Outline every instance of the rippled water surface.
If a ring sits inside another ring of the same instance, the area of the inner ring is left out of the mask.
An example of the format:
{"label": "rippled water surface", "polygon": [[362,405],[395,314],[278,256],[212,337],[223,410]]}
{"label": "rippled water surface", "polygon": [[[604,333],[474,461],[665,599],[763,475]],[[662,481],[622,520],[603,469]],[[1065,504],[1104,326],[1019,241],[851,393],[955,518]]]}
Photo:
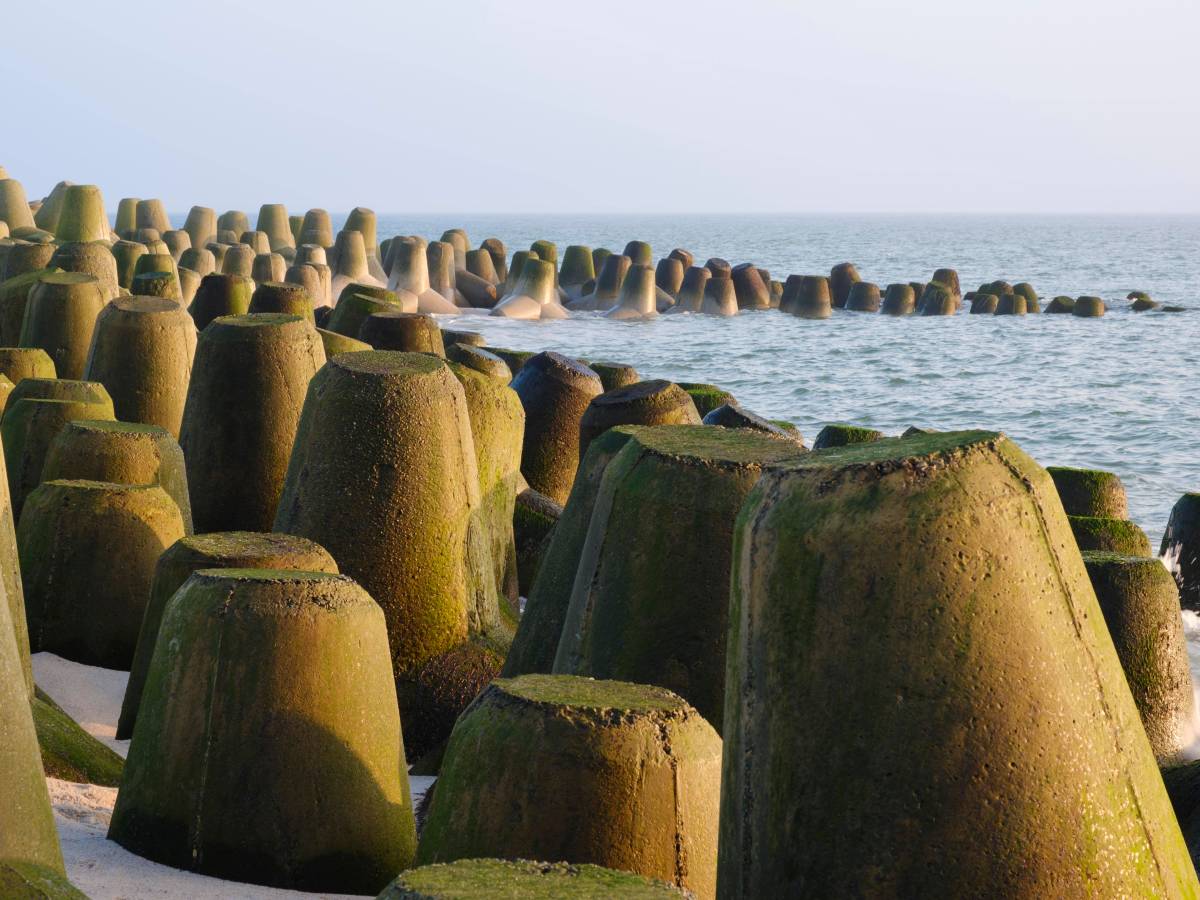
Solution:
{"label": "rippled water surface", "polygon": [[[906,318],[839,312],[827,321],[803,321],[771,310],[717,320],[693,315],[665,316],[649,323],[620,323],[589,315],[553,322],[517,322],[482,316],[461,317],[459,325],[483,332],[496,346],[547,350],[632,364],[645,376],[718,383],[759,414],[795,421],[810,442],[825,422],[850,421],[897,433],[912,423],[940,429],[978,427],[1004,430],[1041,463],[1098,467],[1118,472],[1128,488],[1132,516],[1157,544],[1174,500],[1185,490],[1200,490],[1200,420],[1190,398],[1200,352],[1200,217],[730,217],[380,216],[379,238],[403,232],[438,237],[448,227],[464,227],[474,245],[487,236],[499,236],[512,252],[539,238],[601,246],[619,251],[628,239],[648,240],[659,257],[678,245],[692,250],[700,260],[713,256],[765,266],[781,281],[790,273],[826,273],[837,261],[854,260],[864,279],[880,283],[927,279],[938,266],[957,268],[965,291],[996,278],[1031,281],[1042,296],[1096,294],[1121,306],[1102,319],[1086,320],[1067,316]],[[1132,289],[1144,289],[1161,301],[1197,307],[1184,313],[1129,313],[1122,298]]]}

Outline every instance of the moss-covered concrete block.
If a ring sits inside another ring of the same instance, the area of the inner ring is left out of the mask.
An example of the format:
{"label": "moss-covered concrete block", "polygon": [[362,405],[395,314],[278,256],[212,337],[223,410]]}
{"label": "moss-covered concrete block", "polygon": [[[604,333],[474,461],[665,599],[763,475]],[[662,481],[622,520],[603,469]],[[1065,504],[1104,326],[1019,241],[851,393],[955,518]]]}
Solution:
{"label": "moss-covered concrete block", "polygon": [[378,900],[484,900],[501,894],[511,900],[643,900],[663,900],[695,895],[663,882],[631,873],[595,866],[564,863],[544,863],[525,860],[472,859],[424,866],[401,873],[379,896]]}
{"label": "moss-covered concrete block", "polygon": [[720,731],[723,716],[728,599],[734,524],[743,502],[765,468],[800,453],[796,445],[756,432],[697,426],[659,426],[637,429],[606,468],[595,498],[554,662],[554,672],[659,685],[680,694]]}
{"label": "moss-covered concrete block", "polygon": [[[741,511],[733,556],[719,874],[720,896],[926,896],[945,892],[1007,896],[1190,896],[1200,890],[1108,630],[1049,476],[1002,434],[948,431],[803,455],[764,474]],[[880,535],[904,535],[904,553],[880,542]]]}
{"label": "moss-covered concrete block", "polygon": [[715,897],[716,805],[722,743],[709,724],[679,697],[661,688],[564,676],[531,675],[494,681],[460,717],[448,745],[417,853],[421,864],[484,857],[549,859],[595,864],[656,878],[687,888],[702,897]]}
{"label": "moss-covered concrete block", "polygon": [[1147,735],[1161,766],[1179,762],[1180,752],[1190,743],[1196,711],[1177,588],[1162,562],[1155,558],[1085,551],[1083,559]]}
{"label": "moss-covered concrete block", "polygon": [[1054,483],[1066,513],[1073,516],[1095,516],[1124,519],[1129,515],[1125,487],[1117,475],[1108,471],[1067,467],[1051,466],[1046,468]]}
{"label": "moss-covered concrete block", "polygon": [[1068,515],[1069,524],[1081,551],[1095,551],[1116,553],[1135,556],[1150,556],[1149,540],[1143,530],[1132,521],[1102,516],[1080,516]]}
{"label": "moss-covered concrete block", "polygon": [[160,629],[108,836],[130,851],[165,864],[232,880],[314,891],[365,893],[378,891],[413,860],[415,830],[382,610],[361,587],[342,575],[257,569],[218,569],[195,572],[168,605]]}

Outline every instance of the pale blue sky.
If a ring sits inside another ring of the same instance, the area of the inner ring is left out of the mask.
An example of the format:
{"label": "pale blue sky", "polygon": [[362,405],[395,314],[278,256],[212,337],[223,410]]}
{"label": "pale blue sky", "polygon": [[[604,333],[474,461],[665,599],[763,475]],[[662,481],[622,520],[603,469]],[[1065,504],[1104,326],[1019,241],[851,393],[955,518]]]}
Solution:
{"label": "pale blue sky", "polygon": [[1095,0],[739,2],[379,2],[94,2],[4,3],[5,52],[1,55],[0,162],[37,197],[61,178],[100,184],[111,208],[121,196],[160,196],[174,212],[196,204],[256,210],[261,201],[343,210],[360,203],[382,212],[1000,212],[1200,212],[1200,75],[1194,47],[1200,28],[1199,0]]}

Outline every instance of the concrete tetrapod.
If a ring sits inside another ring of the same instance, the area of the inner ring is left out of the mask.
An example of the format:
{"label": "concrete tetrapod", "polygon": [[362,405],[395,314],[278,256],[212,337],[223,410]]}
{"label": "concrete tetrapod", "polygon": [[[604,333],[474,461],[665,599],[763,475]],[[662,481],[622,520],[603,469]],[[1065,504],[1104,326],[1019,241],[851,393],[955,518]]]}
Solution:
{"label": "concrete tetrapod", "polygon": [[369,276],[381,284],[386,284],[387,276],[383,269],[379,255],[379,247],[377,235],[377,216],[373,210],[363,207],[355,207],[348,215],[343,229],[361,232],[367,257]]}
{"label": "concrete tetrapod", "polygon": [[594,290],[577,301],[572,302],[570,309],[577,310],[607,311],[616,304],[621,294],[623,283],[632,266],[632,261],[626,255],[609,254],[600,267]]}
{"label": "concrete tetrapod", "polygon": [[393,260],[387,284],[388,289],[396,292],[405,291],[417,297],[417,308],[409,311],[436,314],[456,314],[459,310],[453,303],[432,289],[430,282],[429,265],[425,246],[421,242],[409,239],[396,238],[392,246]]}
{"label": "concrete tetrapod", "polygon": [[616,303],[603,314],[608,318],[622,320],[643,320],[657,317],[654,271],[647,265],[635,265],[630,268],[622,284],[621,291]]}
{"label": "concrete tetrapod", "polygon": [[1145,557],[1150,556],[1150,547],[1148,538],[1142,529],[1132,521],[1102,516],[1082,516],[1068,515],[1067,518],[1080,550],[1106,552]]}
{"label": "concrete tetrapod", "polygon": [[573,302],[583,297],[589,284],[594,286],[596,275],[591,247],[579,245],[569,245],[565,250],[559,275],[559,286]]}
{"label": "concrete tetrapod", "polygon": [[271,531],[309,380],[325,363],[323,344],[312,323],[299,317],[279,314],[254,314],[217,318],[200,334],[181,427],[180,444],[186,456],[195,527],[200,532],[239,530]]}
{"label": "concrete tetrapod", "polygon": [[947,316],[956,314],[959,307],[959,298],[945,285],[936,281],[931,281],[926,286],[920,298],[918,305],[920,316]]}
{"label": "concrete tetrapod", "polygon": [[678,382],[679,386],[688,392],[692,398],[700,417],[704,416],[718,407],[725,404],[737,405],[737,401],[731,393],[722,389],[715,385],[703,383]]}
{"label": "concrete tetrapod", "polygon": [[329,254],[331,273],[331,294],[338,297],[348,284],[367,284],[384,288],[384,282],[375,278],[370,272],[367,253],[362,232],[344,229],[338,233],[336,242]]}
{"label": "concrete tetrapod", "polygon": [[790,441],[797,445],[799,449],[803,449],[803,439],[798,429],[793,426],[787,427],[787,423],[779,423],[762,417],[735,404],[724,404],[709,412],[702,420],[702,424],[732,429],[740,429],[756,431],[781,439]]}
{"label": "concrete tetrapod", "polygon": [[1181,762],[1180,754],[1194,738],[1196,710],[1177,588],[1160,559],[1085,551],[1083,559],[1147,735],[1160,767]]}
{"label": "concrete tetrapod", "polygon": [[257,284],[251,297],[248,312],[253,313],[278,313],[299,316],[310,320],[314,320],[314,306],[311,296],[302,285],[290,282],[263,281]]}
{"label": "concrete tetrapod", "polygon": [[393,311],[416,314],[416,306],[414,295],[406,291],[393,292],[389,290],[364,286],[351,286],[348,293],[344,293],[338,300],[326,324],[328,330],[356,339],[368,317],[374,313]]}
{"label": "concrete tetrapod", "polygon": [[854,444],[874,442],[883,438],[883,433],[877,430],[863,427],[845,424],[830,424],[822,428],[814,442],[813,451]]}
{"label": "concrete tetrapod", "polygon": [[108,240],[110,232],[102,194],[96,185],[69,185],[63,193],[61,206],[55,225],[46,228],[54,232],[56,240],[60,242],[87,242]]}
{"label": "concrete tetrapod", "polygon": [[966,295],[970,302],[969,314],[974,315],[989,315],[996,314],[1000,305],[1000,296],[988,293],[975,293]]}
{"label": "concrete tetrapod", "polygon": [[118,281],[116,261],[107,244],[103,242],[72,242],[58,245],[47,266],[69,272],[94,275],[99,282],[102,295],[105,302],[121,294],[121,290]]}
{"label": "concrete tetrapod", "polygon": [[313,891],[364,893],[378,891],[412,861],[416,837],[382,611],[351,579],[334,574],[261,569],[208,569],[193,574],[167,606],[151,663],[108,837],[137,854],[169,865],[229,879]]}
{"label": "concrete tetrapod", "polygon": [[512,385],[525,409],[526,423],[523,441],[521,471],[530,486],[559,503],[566,503],[580,458],[580,423],[592,399],[603,392],[599,376],[581,363],[552,351],[533,355],[514,375]]}
{"label": "concrete tetrapod", "polygon": [[210,249],[202,247],[200,248],[190,248],[184,251],[178,263],[178,270],[181,274],[186,269],[193,271],[200,279],[217,271],[218,268],[215,255]]}
{"label": "concrete tetrapod", "polygon": [[702,420],[689,393],[674,383],[660,379],[643,381],[606,391],[591,400],[580,421],[579,454],[582,459],[593,440],[610,428],[620,425],[698,425]]}
{"label": "concrete tetrapod", "polygon": [[55,379],[57,374],[53,362],[45,351],[39,348],[0,347],[0,373],[7,377],[14,385],[27,378]]}
{"label": "concrete tetrapod", "polygon": [[43,769],[30,705],[32,689],[21,673],[26,664],[18,647],[9,603],[0,603],[0,733],[3,737],[3,753],[0,757],[0,794],[4,799],[0,806],[0,889],[10,882],[3,866],[44,866],[57,876],[63,876],[65,871]]}
{"label": "concrete tetrapod", "polygon": [[880,311],[881,297],[878,286],[870,282],[860,281],[852,284],[846,300],[845,306],[846,310],[873,313]]}
{"label": "concrete tetrapod", "polygon": [[554,662],[554,673],[585,675],[659,685],[677,692],[720,728],[725,696],[725,651],[734,523],[744,500],[766,465],[776,464],[801,452],[795,444],[762,434],[702,426],[639,428],[605,469],[595,500]]}
{"label": "concrete tetrapod", "polygon": [[444,241],[435,241],[428,244],[426,248],[427,261],[429,270],[431,288],[454,306],[456,310],[469,305],[465,299],[457,289],[454,246]]}
{"label": "concrete tetrapod", "polygon": [[[34,224],[40,230],[53,234],[58,224],[63,205],[63,200],[67,189],[75,183],[68,181],[61,181],[56,183],[34,212]],[[106,229],[102,239],[107,239],[108,233]],[[1,173],[0,177],[4,177]]]}
{"label": "concrete tetrapod", "polygon": [[188,308],[198,331],[203,331],[211,321],[222,316],[234,316],[243,315],[249,312],[249,305],[256,286],[249,276],[218,273],[214,273],[204,276],[197,291]]}
{"label": "concrete tetrapod", "polygon": [[119,240],[111,248],[116,265],[118,284],[121,289],[127,291],[131,288],[133,278],[136,273],[138,259],[149,252],[147,247],[143,243],[127,240]]}
{"label": "concrete tetrapod", "polygon": [[598,374],[604,391],[608,391],[634,384],[641,380],[635,368],[627,364],[586,360],[579,360]]}
{"label": "concrete tetrapod", "polygon": [[106,303],[97,278],[84,273],[63,272],[44,275],[30,290],[18,346],[42,348],[51,357],[60,376],[65,379],[78,379],[82,377],[97,318]]}
{"label": "concrete tetrapod", "polygon": [[135,227],[140,228],[153,228],[161,233],[171,229],[171,224],[163,203],[160,199],[142,199],[137,202],[135,209]]}
{"label": "concrete tetrapod", "polygon": [[457,343],[449,345],[446,349],[446,358],[454,362],[498,380],[504,385],[508,385],[512,378],[512,372],[503,359],[491,352],[481,347]]}
{"label": "concrete tetrapod", "polygon": [[830,318],[832,314],[832,304],[829,279],[822,276],[808,276],[790,275],[785,284],[779,307],[780,311],[802,318],[811,319],[823,319]]}
{"label": "concrete tetrapod", "polygon": [[[617,426],[604,432],[593,440],[583,458],[568,499],[557,521],[546,523],[552,527],[533,582],[529,588],[527,602],[502,670],[504,677],[551,672],[570,603],[572,590],[605,469],[638,430],[638,426]],[[520,496],[517,508],[519,526],[522,505]]]}
{"label": "concrete tetrapod", "polygon": [[50,651],[71,660],[112,669],[128,669],[131,663],[156,561],[164,550],[185,534],[183,521],[177,503],[158,485],[124,485],[84,480],[45,481],[28,496],[17,530],[32,651]]}
{"label": "concrete tetrapod", "polygon": [[192,319],[178,302],[160,297],[119,297],[109,303],[98,316],[84,373],[84,379],[104,384],[112,399],[115,413],[119,420],[160,426],[177,438],[179,434],[197,340],[196,329]]}
{"label": "concrete tetrapod", "polygon": [[565,863],[546,863],[523,860],[471,859],[418,867],[402,873],[379,894],[377,900],[486,900],[500,892],[510,900],[606,900],[613,897],[622,900],[664,900],[695,895],[660,881],[631,873],[596,866]]}
{"label": "concrete tetrapod", "polygon": [[898,316],[911,315],[915,309],[915,293],[912,285],[901,283],[888,284],[881,306],[881,312],[886,315]]}
{"label": "concrete tetrapod", "polygon": [[1185,609],[1200,610],[1200,493],[1185,493],[1173,506],[1162,540],[1159,554],[1173,575],[1179,589],[1181,604]]}
{"label": "concrete tetrapod", "polygon": [[17,242],[10,245],[3,266],[5,280],[47,268],[54,254],[55,245],[48,243]]}
{"label": "concrete tetrapod", "polygon": [[[102,386],[96,383],[42,379],[25,379],[11,394],[0,428],[14,518],[19,520],[26,496],[40,484],[46,456],[55,437],[68,422],[76,420],[114,420],[112,401]],[[49,395],[35,396],[43,386]]]}
{"label": "concrete tetrapod", "polygon": [[707,282],[711,277],[711,272],[705,267],[690,266],[684,273],[680,287],[676,295],[676,304],[670,312],[675,313],[689,312],[696,313],[700,312],[703,304]]}
{"label": "concrete tetrapod", "polygon": [[270,249],[275,252],[287,249],[295,249],[296,243],[295,238],[289,226],[289,219],[286,207],[282,204],[262,204],[259,209],[256,225],[257,230],[266,234],[268,238]]}
{"label": "concrete tetrapod", "polygon": [[[702,301],[699,312],[706,315],[727,316],[736,315],[739,310],[739,304],[737,298],[733,279],[714,279],[710,278],[705,281]],[[757,310],[766,307],[746,307]]]}
{"label": "concrete tetrapod", "polygon": [[676,298],[682,286],[685,272],[685,267],[682,261],[673,257],[664,257],[659,260],[655,268],[655,282],[657,287],[669,294],[672,298]]}
{"label": "concrete tetrapod", "polygon": [[461,716],[451,737],[422,834],[418,863],[446,862],[476,857],[539,858],[600,865],[660,879],[710,898],[715,895],[716,830],[716,792],[719,782],[721,741],[708,723],[682,699],[663,688],[566,676],[529,675],[492,682]]}
{"label": "concrete tetrapod", "polygon": [[330,331],[318,327],[316,332],[320,335],[327,360],[340,353],[367,351],[373,349],[370,344]]}
{"label": "concrete tetrapod", "polygon": [[[718,890],[721,897],[828,896],[934,896],[945,892],[1008,897],[1155,895],[1194,896],[1200,889],[1093,591],[1047,474],[1002,434],[952,431],[804,455],[764,474],[742,509],[735,535],[727,670]],[[879,534],[898,536],[907,546],[902,555],[880,547]]]}
{"label": "concrete tetrapod", "polygon": [[11,231],[15,231],[20,228],[32,228],[36,227],[33,215],[28,204],[27,196],[21,183],[15,179],[0,176],[0,220],[7,223]]}
{"label": "concrete tetrapod", "polygon": [[284,282],[288,267],[286,260],[282,255],[277,253],[260,253],[255,256],[251,266],[251,278],[258,284],[269,282]]}
{"label": "concrete tetrapod", "polygon": [[[0,455],[0,585],[3,589],[5,602],[0,605],[7,608],[7,619],[3,619],[5,610],[0,609],[0,617],[7,625],[0,624],[0,630],[6,629],[14,635],[16,652],[20,671],[27,695],[31,699],[35,693],[31,666],[30,649],[22,583],[15,531],[15,517],[10,495],[9,482],[3,455]],[[0,660],[5,653],[4,635],[0,634]],[[0,719],[3,719],[3,708],[0,706]],[[3,837],[0,833],[0,849],[3,844]]]}
{"label": "concrete tetrapod", "polygon": [[1086,516],[1095,516],[1124,519],[1129,515],[1125,487],[1117,475],[1107,471],[1067,467],[1048,466],[1046,470],[1053,480],[1065,512],[1069,515]]}
{"label": "concrete tetrapod", "polygon": [[836,265],[832,268],[829,278],[830,293],[833,307],[840,308],[845,308],[852,287],[854,283],[862,281],[855,264],[848,262],[844,262]]}
{"label": "concrete tetrapod", "polygon": [[180,511],[186,534],[192,534],[192,517],[184,456],[174,436],[160,426],[107,420],[75,420],[65,424],[51,443],[47,452],[42,474],[42,481],[73,479],[133,485],[157,484],[174,500]]}
{"label": "concrete tetrapod", "polygon": [[328,362],[310,384],[273,530],[309,537],[330,551],[342,571],[363,585],[384,611],[405,727],[413,720],[412,694],[414,674],[423,663],[467,640],[471,614],[482,605],[476,593],[494,586],[490,559],[483,565],[486,548],[471,542],[479,533],[472,526],[480,509],[479,484],[469,415],[463,388],[444,360],[425,354],[374,351],[339,355]]}
{"label": "concrete tetrapod", "polygon": [[516,285],[490,310],[490,315],[521,319],[562,318],[568,315],[559,302],[554,284],[555,271],[552,263],[530,256],[524,261]]}
{"label": "concrete tetrapod", "polygon": [[117,740],[131,738],[161,625],[169,601],[194,572],[204,569],[267,569],[311,572],[338,573],[337,565],[327,551],[312,541],[292,535],[251,532],[220,532],[182,537],[165,550],[156,563],[148,601],[141,623],[116,732]]}
{"label": "concrete tetrapod", "polygon": [[1107,309],[1105,302],[1101,298],[1093,296],[1082,296],[1077,298],[1071,309],[1072,316],[1089,318],[1093,317],[1101,317],[1106,313]]}
{"label": "concrete tetrapod", "polygon": [[441,332],[432,316],[419,313],[408,313],[394,309],[371,313],[363,322],[359,330],[358,339],[379,350],[429,353],[442,358],[446,356]]}
{"label": "concrete tetrapod", "polygon": [[749,263],[741,263],[731,269],[730,279],[735,290],[736,302],[739,309],[766,309],[770,307],[770,291],[768,282],[763,279],[759,269]]}
{"label": "concrete tetrapod", "polygon": [[216,239],[217,229],[217,223],[215,211],[209,207],[193,206],[189,211],[183,228],[188,234],[193,248],[203,248],[209,243]]}
{"label": "concrete tetrapod", "polygon": [[[493,632],[499,623],[497,617],[503,620],[504,646],[509,644],[519,616],[517,564],[513,522],[518,485],[525,414],[519,399],[506,381],[481,372],[470,366],[451,362],[450,369],[463,387],[475,450],[480,499],[478,516],[480,527],[489,546],[497,597],[505,601],[496,609],[476,609],[473,630],[477,633]],[[488,592],[478,592],[478,596],[487,597]]]}
{"label": "concrete tetrapod", "polygon": [[313,208],[305,212],[296,246],[307,244],[312,244],[329,249],[334,245],[334,234],[330,215],[326,210],[319,208]]}

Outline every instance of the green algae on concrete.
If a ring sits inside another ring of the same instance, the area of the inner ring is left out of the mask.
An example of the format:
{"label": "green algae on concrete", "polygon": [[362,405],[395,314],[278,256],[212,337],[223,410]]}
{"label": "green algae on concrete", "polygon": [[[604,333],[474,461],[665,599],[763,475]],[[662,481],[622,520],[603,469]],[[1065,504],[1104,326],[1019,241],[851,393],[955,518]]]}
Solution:
{"label": "green algae on concrete", "polygon": [[87,242],[109,240],[110,231],[102,195],[97,185],[75,185],[67,186],[63,194],[61,209],[53,231],[58,242]]}
{"label": "green algae on concrete", "polygon": [[1107,307],[1103,299],[1093,296],[1082,296],[1077,298],[1071,310],[1072,314],[1077,317],[1083,317],[1087,318],[1096,317],[1102,317],[1107,312]]}
{"label": "green algae on concrete", "polygon": [[27,378],[54,378],[59,376],[54,370],[54,362],[42,347],[0,347],[0,372],[15,385]]}
{"label": "green algae on concrete", "polygon": [[918,302],[918,311],[920,316],[936,316],[955,315],[958,309],[960,299],[950,287],[935,280],[927,284]]}
{"label": "green algae on concrete", "polygon": [[317,327],[317,331],[321,338],[327,360],[340,353],[368,351],[373,349],[371,345],[359,340]]}
{"label": "green algae on concrete", "polygon": [[508,366],[514,378],[521,369],[532,358],[537,354],[530,351],[515,350],[490,346],[485,346],[487,351],[501,358]]}
{"label": "green algae on concrete", "polygon": [[520,860],[471,859],[419,867],[402,873],[379,895],[378,900],[491,900],[501,894],[511,900],[656,900],[695,895],[663,882],[634,874],[596,866],[564,863],[546,863]]}
{"label": "green algae on concrete", "polygon": [[698,897],[715,897],[716,811],[722,741],[707,722],[681,698],[662,688],[565,676],[530,675],[493,681],[460,717],[448,744],[418,850],[419,864],[481,857],[551,859],[600,865],[656,878],[694,891]]}
{"label": "green algae on concrete", "polygon": [[94,275],[100,283],[103,300],[108,301],[121,293],[117,278],[116,262],[106,242],[71,242],[57,245],[47,266],[69,272]]}
{"label": "green algae on concrete", "polygon": [[371,314],[393,310],[402,312],[406,311],[394,291],[383,290],[379,293],[370,293],[356,289],[353,293],[341,295],[326,326],[328,330],[358,339],[363,324]]}
{"label": "green algae on concrete", "polygon": [[[3,589],[8,618],[15,641],[22,679],[28,696],[32,698],[34,694],[34,684],[31,667],[30,648],[22,582],[15,530],[15,519],[5,461],[0,453],[0,585]],[[0,635],[0,648],[4,639]]]}
{"label": "green algae on concrete", "polygon": [[43,276],[62,271],[57,269],[38,267],[13,276],[0,283],[0,341],[7,347],[16,347],[20,339],[21,329],[30,292],[40,281]]}
{"label": "green algae on concrete", "polygon": [[314,312],[313,299],[302,285],[290,282],[265,280],[257,283],[251,298],[248,310],[251,313],[282,313],[312,319]]}
{"label": "green algae on concrete", "polygon": [[525,488],[518,493],[514,509],[513,524],[517,563],[519,594],[524,597],[529,594],[535,581],[556,525],[562,514],[563,507],[544,495],[530,488]]}
{"label": "green algae on concrete", "polygon": [[472,610],[478,608],[477,590],[493,584],[486,543],[471,540],[481,503],[471,423],[463,387],[445,362],[427,354],[374,351],[341,355],[330,360],[309,386],[273,530],[310,537],[329,550],[341,569],[365,587],[384,612],[405,727],[409,728],[412,676],[423,663],[467,639]]}
{"label": "green algae on concrete", "polygon": [[[0,733],[3,737],[0,767],[0,859],[8,864],[45,866],[58,875],[64,874],[63,862],[39,752],[38,742],[30,704],[32,691],[22,674],[24,664],[14,636],[16,632],[9,603],[0,603]],[[8,877],[0,871],[0,885]]]}
{"label": "green algae on concrete", "polygon": [[559,503],[564,503],[571,489],[580,456],[580,422],[591,400],[603,392],[599,376],[583,364],[550,350],[530,358],[514,375],[512,385],[525,409],[526,419],[522,453],[521,470],[529,485]]}
{"label": "green algae on concrete", "polygon": [[606,391],[591,400],[580,421],[579,453],[583,455],[592,441],[610,428],[620,425],[699,425],[701,419],[690,394],[678,385],[664,380],[648,380]]}
{"label": "green algae on concrete", "polygon": [[188,308],[198,330],[202,331],[216,318],[225,316],[242,315],[247,314],[255,286],[250,276],[220,273],[213,273],[203,277],[199,287]]}
{"label": "green algae on concrete", "polygon": [[464,642],[426,661],[416,672],[413,679],[412,701],[409,705],[412,737],[406,729],[405,755],[416,760],[412,774],[420,774],[418,766],[428,774],[437,774],[446,743],[459,716],[483,689],[499,675],[504,655],[481,640],[472,639]]}
{"label": "green algae on concrete", "polygon": [[328,552],[313,541],[287,534],[251,532],[220,532],[185,536],[166,549],[157,560],[146,609],[143,616],[116,731],[116,739],[128,739],[132,734],[163,617],[169,601],[193,573],[202,569],[263,569],[337,573],[337,565]]}
{"label": "green algae on concrete", "polygon": [[1180,752],[1191,742],[1193,722],[1196,712],[1177,587],[1160,559],[1085,551],[1083,559],[1147,735],[1160,766],[1179,762]]}
{"label": "green algae on concrete", "polygon": [[769,420],[736,405],[725,404],[706,414],[701,424],[731,429],[739,429],[755,431],[778,438],[794,442],[798,449],[803,449],[803,438],[797,427],[793,424],[784,420]]}
{"label": "green algae on concrete", "polygon": [[[571,594],[603,475],[607,467],[637,431],[637,426],[618,426],[607,431],[592,441],[582,462],[567,502],[556,520],[545,514],[539,515],[536,506],[526,509],[518,497],[516,527],[519,540],[524,526],[543,541],[546,533],[550,535],[534,580],[528,590],[528,600],[503,668],[504,677],[551,672],[571,599]],[[522,516],[530,520],[523,523]]]}
{"label": "green algae on concrete", "polygon": [[637,383],[641,380],[635,368],[626,364],[607,362],[599,362],[587,360],[580,360],[600,376],[602,387],[605,392]]}
{"label": "green algae on concrete", "polygon": [[830,292],[833,308],[844,308],[848,299],[853,284],[861,280],[860,276],[855,265],[850,262],[843,262],[832,267],[829,279]]}
{"label": "green algae on concrete", "polygon": [[39,688],[32,702],[32,710],[45,776],[78,783],[118,787],[124,760],[107,746],[85,731]]}
{"label": "green algae on concrete", "polygon": [[677,385],[689,393],[696,407],[698,414],[702,417],[723,404],[737,404],[737,400],[731,393],[711,384],[703,383],[677,382]]}
{"label": "green algae on concrete", "polygon": [[280,314],[253,314],[217,318],[200,334],[179,437],[186,457],[195,528],[201,532],[240,530],[271,531],[309,381],[325,363],[323,344],[312,323],[300,317]]}
{"label": "green algae on concrete", "polygon": [[[741,511],[734,549],[724,737],[719,885],[721,897],[830,896],[937,896],[951,884],[957,894],[1000,896],[1194,896],[1200,891],[1104,620],[1048,475],[1002,434],[954,432],[885,440],[804,455],[764,474]],[[904,553],[880,544],[880,535],[903,535]]]}
{"label": "green algae on concrete", "polygon": [[593,506],[554,663],[554,672],[659,685],[680,694],[720,731],[725,691],[725,647],[734,522],[745,498],[767,466],[780,463],[801,452],[793,443],[754,432],[702,426],[657,426],[638,429],[606,468]]}
{"label": "green algae on concrete", "polygon": [[881,313],[885,315],[900,316],[910,315],[915,311],[916,297],[913,286],[905,283],[894,283],[887,286],[881,305]]}
{"label": "green algae on concrete", "polygon": [[198,336],[193,320],[177,301],[157,297],[118,297],[109,303],[97,317],[83,377],[104,384],[112,398],[115,414],[119,420],[159,426],[178,439],[180,431]]}
{"label": "green algae on concrete", "polygon": [[779,306],[780,311],[802,318],[811,319],[828,319],[832,314],[833,303],[829,279],[822,276],[812,276],[790,275],[785,283]]}
{"label": "green algae on concrete", "polygon": [[1072,314],[1075,304],[1074,298],[1063,296],[1055,296],[1046,307],[1045,313],[1054,314]]}
{"label": "green algae on concrete", "polygon": [[112,669],[129,669],[149,593],[155,565],[160,553],[185,534],[183,522],[177,503],[158,485],[127,485],[81,480],[46,481],[29,495],[16,530],[32,651],[50,651],[71,660]]}
{"label": "green algae on concrete", "polygon": [[30,289],[18,346],[43,348],[55,363],[56,371],[62,378],[77,379],[82,377],[97,318],[106,303],[97,278],[84,273],[62,272],[45,275]]}
{"label": "green algae on concrete", "polygon": [[193,573],[166,608],[152,659],[108,837],[139,855],[172,866],[232,880],[321,892],[376,893],[413,860],[415,831],[382,610],[364,590],[347,577],[326,573],[255,569],[209,569]]}
{"label": "green algae on concrete", "polygon": [[[19,519],[26,497],[40,483],[46,457],[53,440],[68,422],[76,420],[114,420],[112,404],[102,386],[94,383],[36,379],[26,379],[14,388],[0,428],[14,519]],[[22,396],[27,385],[41,383],[91,386],[104,396],[92,399]]]}
{"label": "green algae on concrete", "polygon": [[1073,516],[1095,516],[1124,519],[1128,516],[1127,498],[1124,486],[1116,474],[1100,470],[1066,467],[1050,466],[1045,469],[1052,478],[1066,513]]}
{"label": "green algae on concrete", "polygon": [[1069,524],[1081,551],[1099,551],[1146,557],[1150,556],[1149,540],[1143,530],[1132,521],[1102,516],[1083,516],[1067,515]]}
{"label": "green algae on concrete", "polygon": [[829,424],[822,428],[814,442],[813,451],[830,448],[877,441],[883,438],[883,433],[877,430],[864,427],[845,424]]}
{"label": "green algae on concrete", "polygon": [[513,521],[520,470],[520,463],[525,417],[519,398],[507,383],[451,361],[450,369],[463,387],[475,451],[480,503],[476,518],[480,536],[488,546],[494,590],[474,590],[476,597],[471,625],[474,634],[492,634],[503,626],[505,648],[510,641],[519,613],[518,573]]}
{"label": "green algae on concrete", "polygon": [[458,343],[447,345],[446,356],[448,360],[457,363],[494,379],[505,385],[510,384],[512,377],[512,373],[507,364],[500,357],[481,347]]}
{"label": "green algae on concrete", "polygon": [[9,859],[0,859],[0,895],[10,900],[88,900],[87,896],[73,886],[62,872],[43,865]]}
{"label": "green algae on concrete", "polygon": [[431,315],[420,313],[407,313],[397,309],[371,313],[363,322],[359,330],[358,338],[378,350],[428,353],[445,358],[445,351],[441,331]]}
{"label": "green algae on concrete", "polygon": [[46,455],[41,477],[43,481],[72,479],[136,485],[157,484],[176,502],[184,523],[185,534],[192,534],[191,507],[183,452],[173,435],[159,426],[107,420],[75,420],[65,424],[51,443]]}

